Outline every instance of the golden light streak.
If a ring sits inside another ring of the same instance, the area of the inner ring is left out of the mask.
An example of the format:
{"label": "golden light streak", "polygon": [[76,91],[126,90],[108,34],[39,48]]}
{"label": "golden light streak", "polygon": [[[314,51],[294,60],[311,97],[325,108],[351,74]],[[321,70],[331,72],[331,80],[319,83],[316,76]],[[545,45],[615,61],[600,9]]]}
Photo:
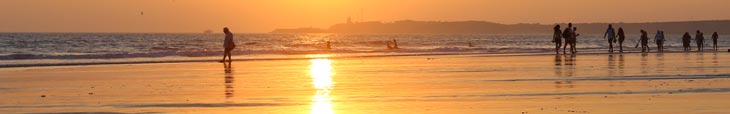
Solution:
{"label": "golden light streak", "polygon": [[[310,70],[312,81],[313,86],[316,90],[316,92],[312,99],[313,103],[312,102],[311,113],[314,114],[334,114],[333,106],[331,102],[332,98],[329,95],[331,91],[334,84],[331,77],[335,74],[332,71],[333,69],[331,60],[324,58],[318,58],[310,60]],[[322,55],[314,55],[318,56],[322,57]]]}

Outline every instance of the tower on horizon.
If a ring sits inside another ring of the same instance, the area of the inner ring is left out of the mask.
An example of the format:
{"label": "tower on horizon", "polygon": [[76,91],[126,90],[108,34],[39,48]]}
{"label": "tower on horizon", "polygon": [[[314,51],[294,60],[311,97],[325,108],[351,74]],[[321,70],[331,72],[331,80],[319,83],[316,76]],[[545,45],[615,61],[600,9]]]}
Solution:
{"label": "tower on horizon", "polygon": [[352,20],[351,16],[348,16],[347,20],[347,24],[352,24]]}

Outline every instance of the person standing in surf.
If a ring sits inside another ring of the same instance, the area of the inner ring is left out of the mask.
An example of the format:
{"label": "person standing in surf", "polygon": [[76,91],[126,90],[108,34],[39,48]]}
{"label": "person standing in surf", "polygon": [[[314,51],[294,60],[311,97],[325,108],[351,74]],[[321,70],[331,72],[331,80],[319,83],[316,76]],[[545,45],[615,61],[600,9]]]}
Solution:
{"label": "person standing in surf", "polygon": [[665,40],[663,31],[659,30],[658,30],[656,35],[655,36],[655,42],[657,46],[658,52],[663,52],[663,43]]}
{"label": "person standing in surf", "polygon": [[640,32],[641,32],[641,36],[639,40],[639,41],[635,47],[635,48],[639,46],[640,43],[641,45],[641,52],[649,52],[650,48],[649,50],[648,43],[648,38],[647,33],[646,31],[642,29]]}
{"label": "person standing in surf", "polygon": [[612,53],[613,53],[613,45],[612,45],[615,40],[616,35],[614,31],[614,29],[610,23],[607,30],[604,34],[604,39],[608,39],[609,47],[609,52]]}
{"label": "person standing in surf", "polygon": [[555,50],[556,54],[560,54],[559,51],[560,48],[562,43],[561,35],[562,33],[560,27],[560,25],[556,25],[554,28],[554,32],[553,39],[551,42],[555,43]]}
{"label": "person standing in surf", "polygon": [[620,51],[618,52],[623,52],[623,47],[622,45],[626,37],[624,32],[622,28],[620,27],[618,30],[618,39],[619,47]]}
{"label": "person standing in surf", "polygon": [[227,55],[228,59],[229,62],[232,61],[231,57],[231,53],[230,53],[236,46],[233,40],[233,35],[226,26],[225,28],[224,26],[223,31],[225,33],[224,46],[224,52],[223,59],[220,61],[218,62],[225,62],[226,58]]}
{"label": "person standing in surf", "polygon": [[713,46],[713,50],[717,51],[717,42],[719,35],[718,36],[717,32],[714,32],[712,36]]}
{"label": "person standing in surf", "polygon": [[687,32],[685,32],[682,38],[683,48],[684,46],[684,51],[689,51],[691,48],[690,44],[691,40],[691,35]]}
{"label": "person standing in surf", "polygon": [[695,41],[697,45],[698,49],[698,51],[703,51],[704,36],[702,32],[699,30],[697,30],[696,33]]}

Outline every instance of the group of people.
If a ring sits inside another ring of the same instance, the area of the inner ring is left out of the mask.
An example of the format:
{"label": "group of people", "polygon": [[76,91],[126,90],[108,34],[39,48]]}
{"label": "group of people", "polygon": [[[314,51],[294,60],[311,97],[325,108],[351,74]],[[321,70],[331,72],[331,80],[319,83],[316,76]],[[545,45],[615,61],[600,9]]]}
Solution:
{"label": "group of people", "polygon": [[[555,53],[559,54],[559,50],[562,44],[563,49],[563,53],[566,53],[566,50],[569,45],[570,47],[570,52],[574,54],[574,53],[578,52],[577,51],[576,45],[577,37],[581,35],[577,33],[577,27],[573,27],[571,22],[569,23],[567,28],[561,32],[560,25],[556,25],[554,28],[554,34],[552,42],[554,42],[556,47]],[[562,41],[564,38],[565,42],[563,43]]]}
{"label": "group of people", "polygon": [[[700,51],[704,50],[704,33],[698,30],[699,31],[696,31],[695,41],[697,45],[698,51]],[[682,38],[684,50],[687,51],[691,50],[691,42],[692,38],[688,32],[685,32]],[[717,50],[717,40],[719,36],[717,33],[718,32],[714,32],[711,37],[713,42],[713,46],[712,48],[713,50]]]}
{"label": "group of people", "polygon": [[[556,25],[554,28],[554,33],[552,42],[555,43],[555,50],[556,54],[560,54],[559,51],[562,45],[564,55],[568,53],[566,53],[567,46],[570,46],[570,52],[575,55],[576,51],[576,47],[575,46],[577,37],[581,34],[577,34],[577,27],[573,27],[572,23],[568,23],[568,27],[561,31],[560,25]],[[619,44],[619,52],[623,52],[623,43],[626,38],[623,28],[619,27],[616,31],[610,23],[608,28],[604,34],[603,33],[603,38],[607,40],[609,44],[609,52],[612,53],[614,52],[613,46],[614,42]],[[639,40],[634,48],[641,46],[641,52],[649,52],[650,49],[648,44],[650,40],[647,31],[643,30],[640,30],[641,35]],[[663,30],[658,30],[653,40],[656,43],[658,52],[663,52],[665,48],[663,45],[666,40],[665,35]],[[696,34],[695,41],[698,47],[698,51],[703,51],[704,47],[704,33],[698,30]],[[693,40],[687,31],[682,38],[684,49],[686,51],[690,51],[690,42]],[[713,46],[713,50],[717,50],[717,40],[719,36],[715,31],[712,36]],[[563,39],[566,42],[562,42]]]}
{"label": "group of people", "polygon": [[[666,41],[665,38],[664,31],[662,30],[658,30],[654,40],[657,46],[657,50],[661,53],[664,49],[663,43]],[[698,51],[703,51],[704,49],[704,43],[705,39],[704,37],[704,33],[697,29],[696,34],[695,39],[694,39],[696,43]],[[641,31],[641,37],[639,41],[639,43],[640,43],[642,48],[642,52],[648,52],[649,50],[648,43],[649,39],[648,39],[646,31],[642,30]],[[690,51],[691,49],[691,44],[692,38],[688,31],[683,34],[682,39],[684,50],[685,51]],[[717,51],[717,41],[719,37],[718,33],[714,32],[711,37],[713,42],[713,50]],[[637,48],[639,44],[637,43]]]}

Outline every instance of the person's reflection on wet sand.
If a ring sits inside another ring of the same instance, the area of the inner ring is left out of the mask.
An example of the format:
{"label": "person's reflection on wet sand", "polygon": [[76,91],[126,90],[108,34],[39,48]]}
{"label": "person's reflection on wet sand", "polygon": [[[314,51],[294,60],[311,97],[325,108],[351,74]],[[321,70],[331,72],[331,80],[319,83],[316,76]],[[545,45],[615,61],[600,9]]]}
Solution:
{"label": "person's reflection on wet sand", "polygon": [[232,62],[224,62],[224,76],[225,94],[225,98],[228,99],[232,98],[234,95],[234,79],[232,67]]}
{"label": "person's reflection on wet sand", "polygon": [[570,66],[571,66],[572,69],[572,66],[576,65],[575,62],[576,55],[574,54],[571,55],[567,57],[566,56],[565,65]]}
{"label": "person's reflection on wet sand", "polygon": [[[619,67],[616,65],[617,61],[616,58],[614,54],[608,54],[607,66],[608,76],[615,76],[616,74],[616,67]],[[608,80],[607,82],[609,87],[613,87],[617,85],[614,80]]]}
{"label": "person's reflection on wet sand", "polygon": [[562,56],[560,55],[556,55],[554,60],[555,64],[554,64],[556,67],[557,69],[559,65],[560,67],[562,64]]}
{"label": "person's reflection on wet sand", "polygon": [[706,67],[705,60],[705,54],[703,53],[699,53],[695,55],[698,57],[696,58],[698,59],[696,59],[698,63],[699,63],[701,67],[702,67],[704,68],[699,68],[699,70],[698,68],[699,72],[704,72],[706,70],[705,65]]}
{"label": "person's reflection on wet sand", "polygon": [[624,74],[625,61],[624,56],[623,54],[619,54],[618,63],[618,70],[619,76],[623,76]]}
{"label": "person's reflection on wet sand", "polygon": [[641,67],[641,74],[646,74],[648,73],[647,69],[648,61],[648,55],[647,53],[643,53],[642,52],[640,61]]}
{"label": "person's reflection on wet sand", "polygon": [[560,77],[558,76],[563,76],[562,67],[562,56],[560,55],[555,55],[554,64],[555,65],[554,68],[555,74],[553,75]]}
{"label": "person's reflection on wet sand", "polygon": [[718,63],[717,52],[714,52],[713,55],[712,59],[713,67],[712,66],[713,70],[713,73],[717,73],[718,71],[718,67],[719,69]]}
{"label": "person's reflection on wet sand", "polygon": [[615,70],[616,64],[616,60],[615,55],[611,54],[608,55],[607,65],[608,75],[610,76],[614,76],[616,72],[616,68]]}
{"label": "person's reflection on wet sand", "polygon": [[656,55],[655,59],[657,62],[657,66],[655,67],[657,70],[656,69],[657,73],[663,73],[665,68],[664,67],[665,65],[664,62],[665,64],[664,60],[665,60],[663,55],[665,54],[662,53],[656,53]]}
{"label": "person's reflection on wet sand", "polygon": [[[570,55],[565,57],[563,65],[561,65],[560,56],[556,56],[555,63],[556,67],[555,71],[557,76],[561,78],[564,77],[571,77],[574,75],[575,63],[575,59],[576,55],[574,54]],[[574,85],[572,80],[559,80],[554,82],[555,84],[555,88],[574,88]],[[565,72],[568,74],[563,75],[563,71],[561,70],[566,70]]]}

